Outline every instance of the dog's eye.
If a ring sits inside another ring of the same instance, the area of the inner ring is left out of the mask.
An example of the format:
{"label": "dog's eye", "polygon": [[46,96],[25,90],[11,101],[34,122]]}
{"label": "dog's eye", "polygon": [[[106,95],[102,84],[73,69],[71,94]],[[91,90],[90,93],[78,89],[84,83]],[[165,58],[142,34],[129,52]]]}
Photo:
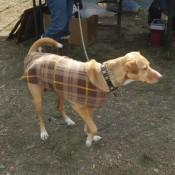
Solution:
{"label": "dog's eye", "polygon": [[142,68],[145,72],[147,70],[147,66],[145,66]]}

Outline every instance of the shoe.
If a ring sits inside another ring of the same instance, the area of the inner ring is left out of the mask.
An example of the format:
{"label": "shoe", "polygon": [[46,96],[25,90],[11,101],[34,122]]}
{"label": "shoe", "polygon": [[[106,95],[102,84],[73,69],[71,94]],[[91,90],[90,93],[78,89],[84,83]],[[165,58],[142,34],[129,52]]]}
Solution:
{"label": "shoe", "polygon": [[68,40],[70,37],[70,35],[68,35],[60,37],[61,40]]}

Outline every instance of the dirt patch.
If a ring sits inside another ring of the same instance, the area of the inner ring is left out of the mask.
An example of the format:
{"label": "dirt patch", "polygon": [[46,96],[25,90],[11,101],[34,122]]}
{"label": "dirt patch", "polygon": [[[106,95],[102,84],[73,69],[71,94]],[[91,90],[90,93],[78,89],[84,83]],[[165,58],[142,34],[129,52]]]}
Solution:
{"label": "dirt patch", "polygon": [[[95,175],[175,175],[175,112],[174,108],[175,84],[174,76],[175,74],[175,61],[166,61],[166,50],[162,48],[151,48],[148,44],[148,31],[145,18],[141,12],[139,15],[123,15],[123,22],[122,33],[121,38],[112,27],[104,28],[99,27],[97,39],[94,44],[88,47],[88,53],[91,58],[95,58],[99,62],[120,56],[130,51],[138,50],[149,59],[153,66],[163,74],[164,78],[160,83],[153,85],[147,85],[139,83],[131,84],[119,90],[118,97],[111,96],[107,102],[95,115],[95,120],[99,129],[99,133],[104,139],[90,148],[86,148],[85,143],[85,137],[83,133],[83,123],[72,110],[68,104],[66,104],[66,110],[76,123],[76,127],[66,127],[59,114],[56,113],[56,100],[53,94],[49,92],[44,96],[44,111],[46,118],[47,128],[50,136],[47,142],[42,142],[39,137],[39,133],[31,98],[25,83],[20,80],[23,70],[23,60],[32,41],[28,41],[19,45],[12,41],[5,41],[5,37],[0,36],[0,123],[0,175],[7,175],[13,174],[20,175]],[[82,49],[77,47],[68,47],[65,51],[69,56],[79,60],[85,61],[84,55]],[[47,120],[50,116],[52,118],[51,123]],[[15,19],[13,14],[8,15]]]}

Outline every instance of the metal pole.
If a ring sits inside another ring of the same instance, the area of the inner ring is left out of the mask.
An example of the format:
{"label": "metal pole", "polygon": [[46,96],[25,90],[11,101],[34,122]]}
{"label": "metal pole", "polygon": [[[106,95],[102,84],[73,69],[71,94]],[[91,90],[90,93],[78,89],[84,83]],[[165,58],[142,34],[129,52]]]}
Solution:
{"label": "metal pole", "polygon": [[173,11],[173,0],[167,0],[167,2],[168,10],[167,8],[168,14],[168,20],[167,25],[166,40],[167,55],[168,60],[169,59],[171,59],[171,52],[172,46],[171,48],[171,43],[172,39],[171,41],[172,31],[172,17],[173,13],[172,15]]}
{"label": "metal pole", "polygon": [[[39,9],[40,23],[40,32],[43,33],[44,31],[43,17],[42,8],[42,0],[39,0]],[[40,37],[40,36],[39,35],[39,37]]]}
{"label": "metal pole", "polygon": [[38,38],[38,32],[37,19],[36,5],[36,1],[34,0],[33,1],[33,14],[34,18],[35,32],[35,37]]}

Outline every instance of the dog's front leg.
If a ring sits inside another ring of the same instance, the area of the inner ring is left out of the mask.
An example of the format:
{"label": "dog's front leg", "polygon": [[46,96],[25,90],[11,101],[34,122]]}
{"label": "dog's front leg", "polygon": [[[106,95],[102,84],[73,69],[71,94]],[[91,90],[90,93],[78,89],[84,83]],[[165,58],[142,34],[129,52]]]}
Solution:
{"label": "dog's front leg", "polygon": [[86,144],[87,147],[90,147],[91,146],[93,141],[97,141],[101,139],[101,137],[99,136],[94,135],[97,133],[97,128],[92,118],[92,116],[93,110],[89,108],[80,106],[78,105],[77,105],[73,107],[75,110],[80,116],[84,121],[85,122],[85,126],[84,130],[87,135]]}
{"label": "dog's front leg", "polygon": [[[95,142],[96,142],[102,139],[102,137],[97,135],[94,135],[93,140]],[[84,127],[84,131],[87,136],[88,136],[89,130],[87,124],[85,124]]]}

